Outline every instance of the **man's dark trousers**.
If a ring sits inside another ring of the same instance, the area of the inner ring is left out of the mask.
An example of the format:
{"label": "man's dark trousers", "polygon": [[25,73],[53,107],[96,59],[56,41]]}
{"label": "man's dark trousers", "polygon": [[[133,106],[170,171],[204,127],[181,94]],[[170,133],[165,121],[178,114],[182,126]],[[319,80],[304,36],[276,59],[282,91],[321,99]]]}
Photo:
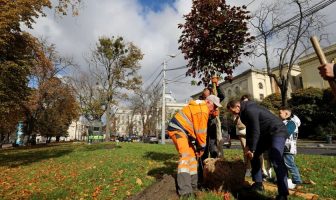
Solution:
{"label": "man's dark trousers", "polygon": [[283,195],[287,196],[289,194],[288,191],[287,173],[287,169],[284,163],[283,156],[284,147],[286,138],[282,136],[269,136],[268,139],[262,139],[258,142],[256,150],[254,153],[253,159],[251,160],[252,170],[252,175],[253,181],[262,183],[262,172],[259,158],[262,153],[267,150],[269,151],[269,158],[274,168],[274,170],[276,174],[278,191],[279,195]]}

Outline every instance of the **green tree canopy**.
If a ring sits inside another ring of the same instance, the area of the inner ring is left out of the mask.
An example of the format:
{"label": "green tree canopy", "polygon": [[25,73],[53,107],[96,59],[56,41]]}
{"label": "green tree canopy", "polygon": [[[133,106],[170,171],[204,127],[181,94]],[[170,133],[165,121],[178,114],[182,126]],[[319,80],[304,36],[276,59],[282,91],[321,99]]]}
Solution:
{"label": "green tree canopy", "polygon": [[143,57],[141,50],[132,43],[125,42],[122,37],[114,37],[110,38],[106,37],[101,37],[98,42],[95,49],[91,52],[90,63],[93,67],[92,73],[97,81],[97,90],[99,91],[99,95],[103,101],[103,105],[105,108],[106,120],[107,124],[106,129],[106,135],[105,139],[109,141],[110,131],[111,119],[114,114],[112,110],[112,106],[117,104],[120,99],[125,99],[128,90],[138,90],[141,86],[142,81],[141,77],[138,73],[140,66],[139,62]]}

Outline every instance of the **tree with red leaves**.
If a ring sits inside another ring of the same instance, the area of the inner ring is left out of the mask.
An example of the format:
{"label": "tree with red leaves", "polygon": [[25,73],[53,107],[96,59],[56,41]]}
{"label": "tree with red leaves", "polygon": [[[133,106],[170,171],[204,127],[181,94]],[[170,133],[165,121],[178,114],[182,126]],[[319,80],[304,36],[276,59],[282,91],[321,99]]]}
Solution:
{"label": "tree with red leaves", "polygon": [[247,22],[250,18],[249,13],[246,9],[246,6],[238,7],[227,5],[225,0],[193,0],[192,11],[184,17],[186,21],[184,24],[180,24],[177,26],[183,30],[179,40],[180,46],[179,48],[188,62],[187,66],[188,70],[186,74],[195,78],[197,75],[202,80],[198,82],[198,86],[202,83],[206,85],[210,82],[212,76],[216,74],[217,75],[227,74],[226,79],[228,80],[232,79],[232,71],[241,63],[240,56],[249,54],[249,52],[244,49],[245,45],[251,42],[253,38],[248,32]]}

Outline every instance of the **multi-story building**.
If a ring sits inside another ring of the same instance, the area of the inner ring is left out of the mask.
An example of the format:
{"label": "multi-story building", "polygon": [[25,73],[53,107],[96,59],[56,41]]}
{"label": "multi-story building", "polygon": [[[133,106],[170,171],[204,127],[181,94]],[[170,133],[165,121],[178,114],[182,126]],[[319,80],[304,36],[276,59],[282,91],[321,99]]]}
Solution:
{"label": "multi-story building", "polygon": [[[231,82],[227,81],[220,83],[219,86],[222,92],[224,92],[226,97],[223,102],[226,102],[234,97],[238,97],[244,94],[250,94],[253,99],[258,100],[262,100],[267,96],[273,93],[281,93],[275,82],[271,80],[267,73],[266,69],[261,69],[263,70],[251,68],[234,77]],[[302,88],[300,82],[300,69],[298,66],[294,66],[291,72],[292,78],[289,83],[289,88],[288,92],[289,94],[299,88]],[[196,99],[202,94],[200,92],[192,96],[192,98]],[[278,74],[278,68],[273,69],[273,73]]]}
{"label": "multi-story building", "polygon": [[68,136],[66,140],[84,140],[88,139],[86,137],[88,134],[89,122],[84,116],[80,116],[78,120],[72,122],[69,127],[68,130]]}
{"label": "multi-story building", "polygon": [[115,117],[115,124],[113,125],[116,132],[117,133],[112,133],[118,136],[127,136],[131,133],[141,136],[143,135],[143,128],[142,124],[141,115],[138,113],[134,113],[132,110],[124,108],[119,108],[115,114],[114,119]]}
{"label": "multi-story building", "polygon": [[[261,100],[265,97],[273,93],[280,93],[280,89],[276,85],[275,81],[268,76],[266,70],[261,70],[252,68],[252,69],[247,70],[236,76],[234,78],[232,82],[223,82],[218,85],[225,94],[227,98],[223,101],[227,101],[230,97],[234,96],[238,96],[245,93],[250,94],[253,98],[257,100]],[[291,72],[291,76],[289,80],[287,95],[290,97],[291,92],[301,88],[305,88],[312,87],[323,89],[330,87],[327,81],[323,80],[319,74],[317,67],[320,66],[319,60],[314,52],[302,57],[301,57],[297,65],[293,66]],[[323,49],[328,62],[336,62],[336,43]],[[273,68],[271,73],[279,74],[279,68]],[[283,67],[283,74],[287,74],[288,67]],[[200,92],[192,96],[192,98],[197,98],[202,93]]]}
{"label": "multi-story building", "polygon": [[[119,108],[115,114],[115,129],[116,133],[115,134],[119,136],[128,135],[131,133],[141,136],[144,135],[143,130],[142,117],[140,113],[133,113],[133,111],[129,109],[125,108]],[[166,108],[166,117],[167,121],[171,119],[170,118],[173,114],[179,110],[185,105],[187,104],[183,103],[177,103],[175,98],[173,97],[172,92],[170,92],[165,94]],[[156,124],[156,130],[152,130],[152,134],[156,134],[160,132],[161,130],[161,118],[159,119],[158,117]],[[159,101],[158,104],[157,109],[158,107],[158,113],[161,114],[162,105],[162,101]],[[146,118],[148,116],[142,116]],[[132,130],[129,129],[131,128]]]}

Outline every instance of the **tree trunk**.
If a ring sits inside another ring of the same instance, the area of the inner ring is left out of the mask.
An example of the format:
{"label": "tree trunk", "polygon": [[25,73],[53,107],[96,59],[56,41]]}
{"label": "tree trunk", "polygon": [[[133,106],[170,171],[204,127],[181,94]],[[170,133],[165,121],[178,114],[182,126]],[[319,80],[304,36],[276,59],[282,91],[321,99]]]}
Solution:
{"label": "tree trunk", "polygon": [[2,133],[0,133],[0,148],[1,148],[4,141],[4,134]]}
{"label": "tree trunk", "polygon": [[110,113],[110,109],[111,111],[110,106],[108,102],[106,112],[106,128],[105,137],[105,141],[108,141],[106,142],[110,141],[110,117],[111,119]]}
{"label": "tree trunk", "polygon": [[9,143],[10,133],[8,133],[7,136],[7,143]]}
{"label": "tree trunk", "polygon": [[47,137],[46,142],[46,143],[50,143],[51,141],[51,136],[45,136]]}
{"label": "tree trunk", "polygon": [[76,120],[75,133],[75,140],[79,140],[79,135],[78,133],[78,138],[76,137],[78,130],[78,123],[77,122],[79,121]]}
{"label": "tree trunk", "polygon": [[28,142],[32,145],[36,145],[36,134],[35,134],[31,135],[31,136],[29,140],[31,142]]}
{"label": "tree trunk", "polygon": [[282,106],[287,106],[287,94],[288,88],[283,84],[281,87],[281,98]]}
{"label": "tree trunk", "polygon": [[56,142],[59,142],[60,141],[60,137],[62,136],[56,136]]}

